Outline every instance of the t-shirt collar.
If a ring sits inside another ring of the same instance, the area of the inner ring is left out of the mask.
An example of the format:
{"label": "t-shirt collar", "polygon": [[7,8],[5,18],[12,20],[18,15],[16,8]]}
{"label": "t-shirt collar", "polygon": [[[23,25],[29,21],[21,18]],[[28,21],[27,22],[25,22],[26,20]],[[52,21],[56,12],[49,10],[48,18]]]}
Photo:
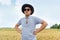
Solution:
{"label": "t-shirt collar", "polygon": [[[28,16],[28,18],[32,17],[30,16],[32,15]],[[26,19],[26,16],[25,17]]]}

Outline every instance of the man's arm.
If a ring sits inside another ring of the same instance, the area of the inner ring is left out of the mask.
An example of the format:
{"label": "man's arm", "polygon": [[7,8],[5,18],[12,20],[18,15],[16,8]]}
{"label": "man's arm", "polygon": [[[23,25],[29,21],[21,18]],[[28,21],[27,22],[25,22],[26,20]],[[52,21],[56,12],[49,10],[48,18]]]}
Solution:
{"label": "man's arm", "polygon": [[35,31],[34,32],[35,35],[44,29],[47,25],[47,23],[43,20],[42,19],[41,27],[39,28]]}
{"label": "man's arm", "polygon": [[21,31],[18,27],[20,26],[17,24],[16,23],[15,28],[18,33],[21,33]]}

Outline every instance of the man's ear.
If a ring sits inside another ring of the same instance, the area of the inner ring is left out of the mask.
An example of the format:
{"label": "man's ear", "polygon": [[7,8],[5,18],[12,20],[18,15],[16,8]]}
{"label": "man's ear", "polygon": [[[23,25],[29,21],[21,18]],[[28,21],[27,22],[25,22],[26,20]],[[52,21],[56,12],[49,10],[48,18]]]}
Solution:
{"label": "man's ear", "polygon": [[32,16],[32,12],[31,10],[31,14]]}

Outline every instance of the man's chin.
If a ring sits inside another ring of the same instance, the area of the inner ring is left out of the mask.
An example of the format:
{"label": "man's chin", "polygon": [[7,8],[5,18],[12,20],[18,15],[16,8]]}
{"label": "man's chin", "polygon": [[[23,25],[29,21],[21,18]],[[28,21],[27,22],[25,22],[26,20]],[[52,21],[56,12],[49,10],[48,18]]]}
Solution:
{"label": "man's chin", "polygon": [[28,16],[30,15],[25,15]]}

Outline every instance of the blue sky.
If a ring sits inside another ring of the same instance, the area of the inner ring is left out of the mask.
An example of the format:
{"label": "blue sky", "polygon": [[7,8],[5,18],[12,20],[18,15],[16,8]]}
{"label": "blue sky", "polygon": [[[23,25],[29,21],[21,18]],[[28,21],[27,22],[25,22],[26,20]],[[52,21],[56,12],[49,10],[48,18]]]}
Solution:
{"label": "blue sky", "polygon": [[[21,6],[26,3],[30,4],[34,6],[35,11],[33,15],[34,16],[36,16],[46,21],[48,24],[47,28],[51,28],[49,27],[52,26],[52,25],[58,23],[56,24],[60,24],[60,0],[0,0],[0,27],[9,27],[14,28],[15,24],[17,23],[20,18],[24,17],[24,15],[21,11]],[[39,26],[38,24],[37,26]]]}

